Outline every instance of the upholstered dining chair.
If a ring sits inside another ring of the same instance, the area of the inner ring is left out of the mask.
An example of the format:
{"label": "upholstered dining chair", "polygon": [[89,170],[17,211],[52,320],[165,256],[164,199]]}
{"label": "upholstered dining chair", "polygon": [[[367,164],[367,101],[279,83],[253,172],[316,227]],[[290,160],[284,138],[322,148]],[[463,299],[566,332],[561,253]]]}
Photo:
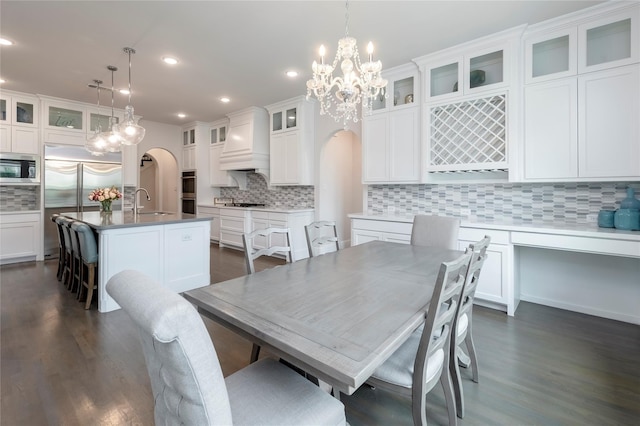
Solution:
{"label": "upholstered dining chair", "polygon": [[77,236],[80,250],[80,254],[78,299],[82,300],[85,287],[86,289],[86,296],[85,309],[89,309],[91,305],[93,293],[97,288],[97,278],[98,256],[97,244],[95,236],[92,229],[87,225],[81,222],[76,221],[71,226]]}
{"label": "upholstered dining chair", "polygon": [[[289,228],[272,228],[259,229],[252,232],[243,234],[243,244],[244,248],[247,274],[251,274],[255,273],[255,269],[254,260],[265,255],[272,255],[276,253],[284,253],[287,262],[292,262],[291,235]],[[252,363],[258,360],[260,350],[260,346],[254,343],[252,347],[250,362]],[[264,246],[260,248],[254,249],[255,246]]]}
{"label": "upholstered dining chair", "polygon": [[372,386],[396,392],[411,397],[414,425],[426,425],[426,396],[439,382],[443,388],[450,426],[457,424],[455,400],[449,368],[451,329],[453,325],[471,256],[468,249],[465,254],[453,261],[443,263],[440,268],[424,325],[415,330],[406,342],[383,363],[366,382]]}
{"label": "upholstered dining chair", "polygon": [[[462,364],[465,368],[472,367],[472,380],[477,383],[479,379],[477,357],[472,333],[473,303],[482,267],[487,257],[487,249],[491,240],[490,236],[485,236],[482,240],[469,246],[472,255],[466,275],[465,283],[460,300],[458,311],[454,323],[452,338],[450,348],[450,369],[456,401],[457,416],[464,418],[464,403],[463,390],[459,365]],[[461,348],[465,344],[468,355]]]}
{"label": "upholstered dining chair", "polygon": [[154,397],[154,416],[156,425],[342,425],[346,424],[344,407],[342,403],[293,371],[270,358],[265,358],[224,378],[215,348],[208,332],[197,310],[181,296],[163,287],[139,271],[125,270],[114,275],[107,283],[106,290],[128,315],[138,329]]}
{"label": "upholstered dining chair", "polygon": [[305,226],[305,232],[309,254],[310,258],[318,255],[339,250],[339,243],[335,221],[317,221]]}
{"label": "upholstered dining chair", "polygon": [[453,250],[457,250],[458,246],[458,239],[460,223],[459,219],[450,217],[430,215],[414,215],[411,237],[411,244],[421,246],[431,246],[445,248]]}

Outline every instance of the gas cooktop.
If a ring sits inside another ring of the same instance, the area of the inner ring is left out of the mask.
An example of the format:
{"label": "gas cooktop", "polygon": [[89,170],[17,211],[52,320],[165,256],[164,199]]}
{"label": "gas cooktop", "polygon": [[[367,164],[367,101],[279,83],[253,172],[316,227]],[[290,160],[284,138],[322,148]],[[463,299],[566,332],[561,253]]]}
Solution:
{"label": "gas cooktop", "polygon": [[228,203],[224,205],[226,206],[237,207],[265,207],[266,205],[262,203]]}

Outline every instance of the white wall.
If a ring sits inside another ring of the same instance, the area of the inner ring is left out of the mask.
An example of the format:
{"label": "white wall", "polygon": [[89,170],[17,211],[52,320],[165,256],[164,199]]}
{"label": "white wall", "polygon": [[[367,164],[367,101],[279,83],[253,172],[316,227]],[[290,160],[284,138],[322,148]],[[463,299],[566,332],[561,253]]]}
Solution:
{"label": "white wall", "polygon": [[330,117],[317,115],[315,138],[316,142],[315,211],[316,220],[334,220],[337,225],[341,246],[350,246],[350,222],[347,214],[361,211],[363,202],[363,186],[361,182],[361,133],[360,124],[351,124],[348,131],[344,131],[341,125]]}
{"label": "white wall", "polygon": [[[153,191],[156,199],[155,205],[155,209],[160,211],[181,212],[181,207],[179,201],[179,173],[177,161],[168,150],[155,148],[146,152],[154,159],[157,166],[155,177],[155,182],[150,182],[147,188],[150,194],[152,190],[149,187],[153,187]],[[142,196],[140,201],[146,201]],[[141,176],[141,184],[142,182],[142,174]]]}

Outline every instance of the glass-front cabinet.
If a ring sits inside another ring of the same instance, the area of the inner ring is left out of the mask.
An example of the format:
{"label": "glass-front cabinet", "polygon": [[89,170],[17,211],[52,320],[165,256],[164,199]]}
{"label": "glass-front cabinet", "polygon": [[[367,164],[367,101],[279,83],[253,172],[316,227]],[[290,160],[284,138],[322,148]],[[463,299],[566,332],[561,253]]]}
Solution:
{"label": "glass-front cabinet", "polygon": [[372,111],[375,112],[394,109],[398,107],[410,106],[418,102],[417,98],[418,92],[416,89],[419,79],[417,69],[397,68],[389,70],[383,71],[383,77],[388,80],[387,87],[373,100],[372,107]]}
{"label": "glass-front cabinet", "polygon": [[280,111],[274,112],[271,116],[271,133],[275,132],[293,130],[298,127],[298,106],[292,106],[294,107],[284,109]]}
{"label": "glass-front cabinet", "polygon": [[636,63],[640,60],[639,51],[640,41],[638,7],[633,8],[593,19],[588,19],[566,26],[562,29],[537,31],[532,35],[525,36],[525,84],[581,74]]}
{"label": "glass-front cabinet", "polygon": [[12,106],[12,124],[22,126],[37,127],[38,123],[38,103],[37,99],[33,98],[16,96],[12,96],[11,100]]}
{"label": "glass-front cabinet", "polygon": [[11,124],[11,101],[9,97],[4,96],[0,96],[0,124]]}
{"label": "glass-front cabinet", "polygon": [[[106,131],[110,129],[111,116],[111,112],[106,110],[100,110],[96,109],[88,109],[87,113],[88,115],[89,133],[94,133],[99,126],[102,131]],[[120,119],[120,114],[114,113],[114,123],[119,125]]]}
{"label": "glass-front cabinet", "polygon": [[226,140],[227,131],[228,125],[228,120],[223,120],[215,122],[210,124],[210,145],[219,144],[223,144]]}
{"label": "glass-front cabinet", "polygon": [[507,46],[498,48],[493,47],[481,51],[443,59],[425,66],[426,85],[425,89],[427,100],[433,100],[455,96],[462,96],[489,89],[498,88],[507,83],[508,68],[506,58],[508,54]]}

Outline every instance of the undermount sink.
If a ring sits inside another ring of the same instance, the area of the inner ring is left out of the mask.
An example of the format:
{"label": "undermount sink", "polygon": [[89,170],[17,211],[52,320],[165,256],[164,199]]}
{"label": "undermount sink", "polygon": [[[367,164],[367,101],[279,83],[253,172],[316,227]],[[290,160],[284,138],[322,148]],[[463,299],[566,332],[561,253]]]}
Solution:
{"label": "undermount sink", "polygon": [[156,211],[148,211],[146,212],[138,212],[138,215],[153,215],[160,216],[172,214],[173,213],[168,212]]}

